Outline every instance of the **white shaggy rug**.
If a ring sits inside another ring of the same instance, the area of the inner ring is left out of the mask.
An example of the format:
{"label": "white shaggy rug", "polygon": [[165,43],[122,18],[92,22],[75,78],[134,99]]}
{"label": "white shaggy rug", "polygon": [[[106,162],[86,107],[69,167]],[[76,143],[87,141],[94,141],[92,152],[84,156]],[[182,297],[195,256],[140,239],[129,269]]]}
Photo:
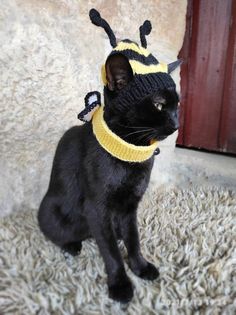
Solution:
{"label": "white shaggy rug", "polygon": [[[0,314],[28,315],[33,314],[44,315],[77,314],[88,315],[110,314],[114,315],[127,314],[236,314],[236,194],[230,190],[213,188],[195,189],[186,190],[170,189],[165,191],[147,192],[139,209],[139,222],[142,251],[145,257],[159,266],[160,278],[154,281],[143,281],[137,277],[127,268],[130,277],[135,287],[133,300],[128,305],[122,305],[109,299],[107,289],[103,261],[93,240],[83,241],[83,249],[78,257],[64,256],[61,250],[45,239],[39,231],[36,219],[37,210],[29,210],[15,213],[0,220]],[[123,256],[127,261],[124,246],[120,243]]]}

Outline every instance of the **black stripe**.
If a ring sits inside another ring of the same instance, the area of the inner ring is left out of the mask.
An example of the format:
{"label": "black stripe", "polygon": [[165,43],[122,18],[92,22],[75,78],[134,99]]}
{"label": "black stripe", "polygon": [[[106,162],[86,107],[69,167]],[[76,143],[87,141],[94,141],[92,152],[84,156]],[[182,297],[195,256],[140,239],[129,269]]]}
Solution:
{"label": "black stripe", "polygon": [[128,39],[124,39],[123,41],[122,39],[122,42],[134,44],[139,48],[139,47],[138,43],[135,42]]}
{"label": "black stripe", "polygon": [[150,65],[155,65],[159,64],[158,60],[151,54],[149,54],[146,58],[145,56],[138,53],[130,49],[125,49],[127,50],[120,50],[122,51],[115,50],[111,52],[109,56],[120,53],[121,54],[128,58],[130,60],[135,60],[140,62],[145,65],[149,66]]}

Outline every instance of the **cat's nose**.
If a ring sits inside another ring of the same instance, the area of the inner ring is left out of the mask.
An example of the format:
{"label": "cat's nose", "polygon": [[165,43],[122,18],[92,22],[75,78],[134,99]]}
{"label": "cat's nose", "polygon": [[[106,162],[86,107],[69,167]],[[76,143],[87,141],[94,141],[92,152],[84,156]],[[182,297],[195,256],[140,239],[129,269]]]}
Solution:
{"label": "cat's nose", "polygon": [[171,134],[175,132],[178,128],[177,126],[177,128],[172,126],[173,127],[170,127],[168,131],[169,131],[169,134]]}
{"label": "cat's nose", "polygon": [[169,119],[170,125],[170,129],[172,129],[172,132],[176,131],[179,127],[179,115],[177,111],[170,114],[170,121]]}
{"label": "cat's nose", "polygon": [[177,121],[173,122],[168,126],[168,133],[171,134],[175,132],[179,127],[179,122]]}
{"label": "cat's nose", "polygon": [[175,132],[179,127],[179,121],[177,120],[173,122],[173,126],[172,127]]}

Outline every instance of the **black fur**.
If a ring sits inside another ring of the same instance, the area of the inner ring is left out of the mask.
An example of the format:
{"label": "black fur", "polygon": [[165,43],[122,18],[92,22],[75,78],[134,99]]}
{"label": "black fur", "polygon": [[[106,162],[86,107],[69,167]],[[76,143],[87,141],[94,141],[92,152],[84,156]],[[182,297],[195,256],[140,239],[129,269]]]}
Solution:
{"label": "black fur", "polygon": [[[157,269],[143,258],[140,248],[136,215],[137,207],[148,185],[153,164],[154,156],[142,163],[132,163],[124,162],[113,157],[100,146],[93,134],[91,122],[80,126],[73,127],[66,132],[59,142],[53,164],[49,187],[47,192],[41,203],[38,215],[39,225],[44,234],[53,242],[74,256],[80,251],[83,240],[91,237],[95,238],[104,261],[108,279],[109,297],[122,302],[128,302],[133,296],[132,284],[126,274],[123,261],[117,243],[117,239],[123,239],[128,252],[130,269],[139,277],[150,280],[157,278],[159,274]],[[177,110],[178,96],[174,90],[157,91],[154,95],[149,95],[138,104],[130,104],[129,110],[120,106],[116,101],[118,97],[120,88],[116,81],[116,74],[112,74],[112,90],[104,89],[105,102],[105,119],[110,128],[118,135],[133,144],[148,145],[151,139],[163,139],[177,129]],[[119,70],[118,80],[122,80],[122,86],[128,85],[131,78],[127,75],[123,77]],[[155,106],[158,102],[163,104],[163,110],[159,111]],[[126,73],[130,73],[128,68]]]}

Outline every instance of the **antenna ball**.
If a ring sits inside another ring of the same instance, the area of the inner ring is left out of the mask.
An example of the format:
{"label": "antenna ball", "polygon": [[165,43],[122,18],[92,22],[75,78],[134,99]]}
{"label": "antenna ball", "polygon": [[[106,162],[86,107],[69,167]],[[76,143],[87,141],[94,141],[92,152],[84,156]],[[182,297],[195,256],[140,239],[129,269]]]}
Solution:
{"label": "antenna ball", "polygon": [[92,8],[89,12],[89,16],[91,21],[92,21],[92,23],[98,26],[100,26],[102,18],[101,18],[100,14],[96,9]]}
{"label": "antenna ball", "polygon": [[145,34],[145,35],[149,35],[152,29],[152,26],[150,21],[149,20],[145,20],[145,23],[144,21],[142,29]]}

